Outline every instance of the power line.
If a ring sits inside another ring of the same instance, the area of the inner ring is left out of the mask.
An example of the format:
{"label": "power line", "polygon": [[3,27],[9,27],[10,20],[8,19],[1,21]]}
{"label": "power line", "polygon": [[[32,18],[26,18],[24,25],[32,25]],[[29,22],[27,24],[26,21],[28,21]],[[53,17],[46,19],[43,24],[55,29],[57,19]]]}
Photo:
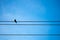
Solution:
{"label": "power line", "polygon": [[48,25],[53,25],[57,26],[55,25],[60,26],[60,24],[0,24],[1,25],[33,25],[31,26],[38,25],[36,26],[41,25],[43,26]]}
{"label": "power line", "polygon": [[0,34],[0,36],[60,36],[60,34]]}
{"label": "power line", "polygon": [[[60,22],[60,21],[16,21],[19,22]],[[15,22],[13,21],[0,21],[1,22]]]}

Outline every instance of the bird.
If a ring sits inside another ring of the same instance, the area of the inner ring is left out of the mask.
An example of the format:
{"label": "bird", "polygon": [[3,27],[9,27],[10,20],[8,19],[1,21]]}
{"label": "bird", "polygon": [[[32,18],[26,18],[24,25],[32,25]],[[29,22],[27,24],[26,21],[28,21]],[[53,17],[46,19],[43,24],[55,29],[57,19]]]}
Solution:
{"label": "bird", "polygon": [[17,23],[16,19],[14,19],[14,22]]}

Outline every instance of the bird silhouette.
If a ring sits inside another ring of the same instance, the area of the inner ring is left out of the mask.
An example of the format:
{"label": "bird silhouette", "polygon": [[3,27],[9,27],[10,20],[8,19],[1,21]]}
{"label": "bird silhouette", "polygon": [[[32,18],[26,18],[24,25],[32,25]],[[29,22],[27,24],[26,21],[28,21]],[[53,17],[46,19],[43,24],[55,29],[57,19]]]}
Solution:
{"label": "bird silhouette", "polygon": [[14,19],[14,22],[17,23],[16,19]]}

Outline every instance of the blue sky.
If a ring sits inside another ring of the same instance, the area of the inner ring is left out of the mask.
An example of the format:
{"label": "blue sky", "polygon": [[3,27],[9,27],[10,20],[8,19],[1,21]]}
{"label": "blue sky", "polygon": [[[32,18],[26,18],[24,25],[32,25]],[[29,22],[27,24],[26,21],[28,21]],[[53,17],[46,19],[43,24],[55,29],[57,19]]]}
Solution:
{"label": "blue sky", "polygon": [[[42,20],[45,21],[46,20],[46,21],[60,21],[60,3],[59,2],[60,2],[60,0],[0,0],[0,20],[6,21],[7,20],[7,21],[12,21],[15,19],[18,21],[20,20],[20,21],[24,21],[24,20],[40,20],[40,21]],[[29,33],[35,33],[36,34],[37,33],[37,34],[41,34],[42,32],[44,35],[45,33],[50,34],[51,33],[51,34],[59,34],[60,33],[59,29],[60,30],[60,27],[59,26],[51,26],[51,25],[48,25],[48,26],[2,26],[0,27],[0,33],[2,34],[3,33],[5,34],[5,33],[8,34],[11,33],[12,34],[13,33],[13,34],[20,34],[20,33],[25,33],[25,34],[28,33],[29,34]],[[57,40],[58,39],[58,40],[60,39],[59,37],[50,37],[50,36],[43,36],[43,37],[39,36],[37,38],[35,35],[34,37],[30,36],[30,37],[28,37],[26,36],[26,37],[19,37],[19,36],[6,36],[6,37],[5,36],[0,36],[0,40]],[[49,22],[46,22],[49,23]],[[51,22],[50,22],[51,23]],[[6,23],[7,24],[7,23]],[[46,23],[45,23],[46,24]]]}

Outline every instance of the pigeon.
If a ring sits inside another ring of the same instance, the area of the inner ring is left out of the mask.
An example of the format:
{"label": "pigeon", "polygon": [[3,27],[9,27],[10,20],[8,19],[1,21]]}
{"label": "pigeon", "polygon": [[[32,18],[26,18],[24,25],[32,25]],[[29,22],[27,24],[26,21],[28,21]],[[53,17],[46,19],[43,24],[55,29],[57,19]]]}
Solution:
{"label": "pigeon", "polygon": [[14,19],[14,22],[17,23],[16,19]]}

